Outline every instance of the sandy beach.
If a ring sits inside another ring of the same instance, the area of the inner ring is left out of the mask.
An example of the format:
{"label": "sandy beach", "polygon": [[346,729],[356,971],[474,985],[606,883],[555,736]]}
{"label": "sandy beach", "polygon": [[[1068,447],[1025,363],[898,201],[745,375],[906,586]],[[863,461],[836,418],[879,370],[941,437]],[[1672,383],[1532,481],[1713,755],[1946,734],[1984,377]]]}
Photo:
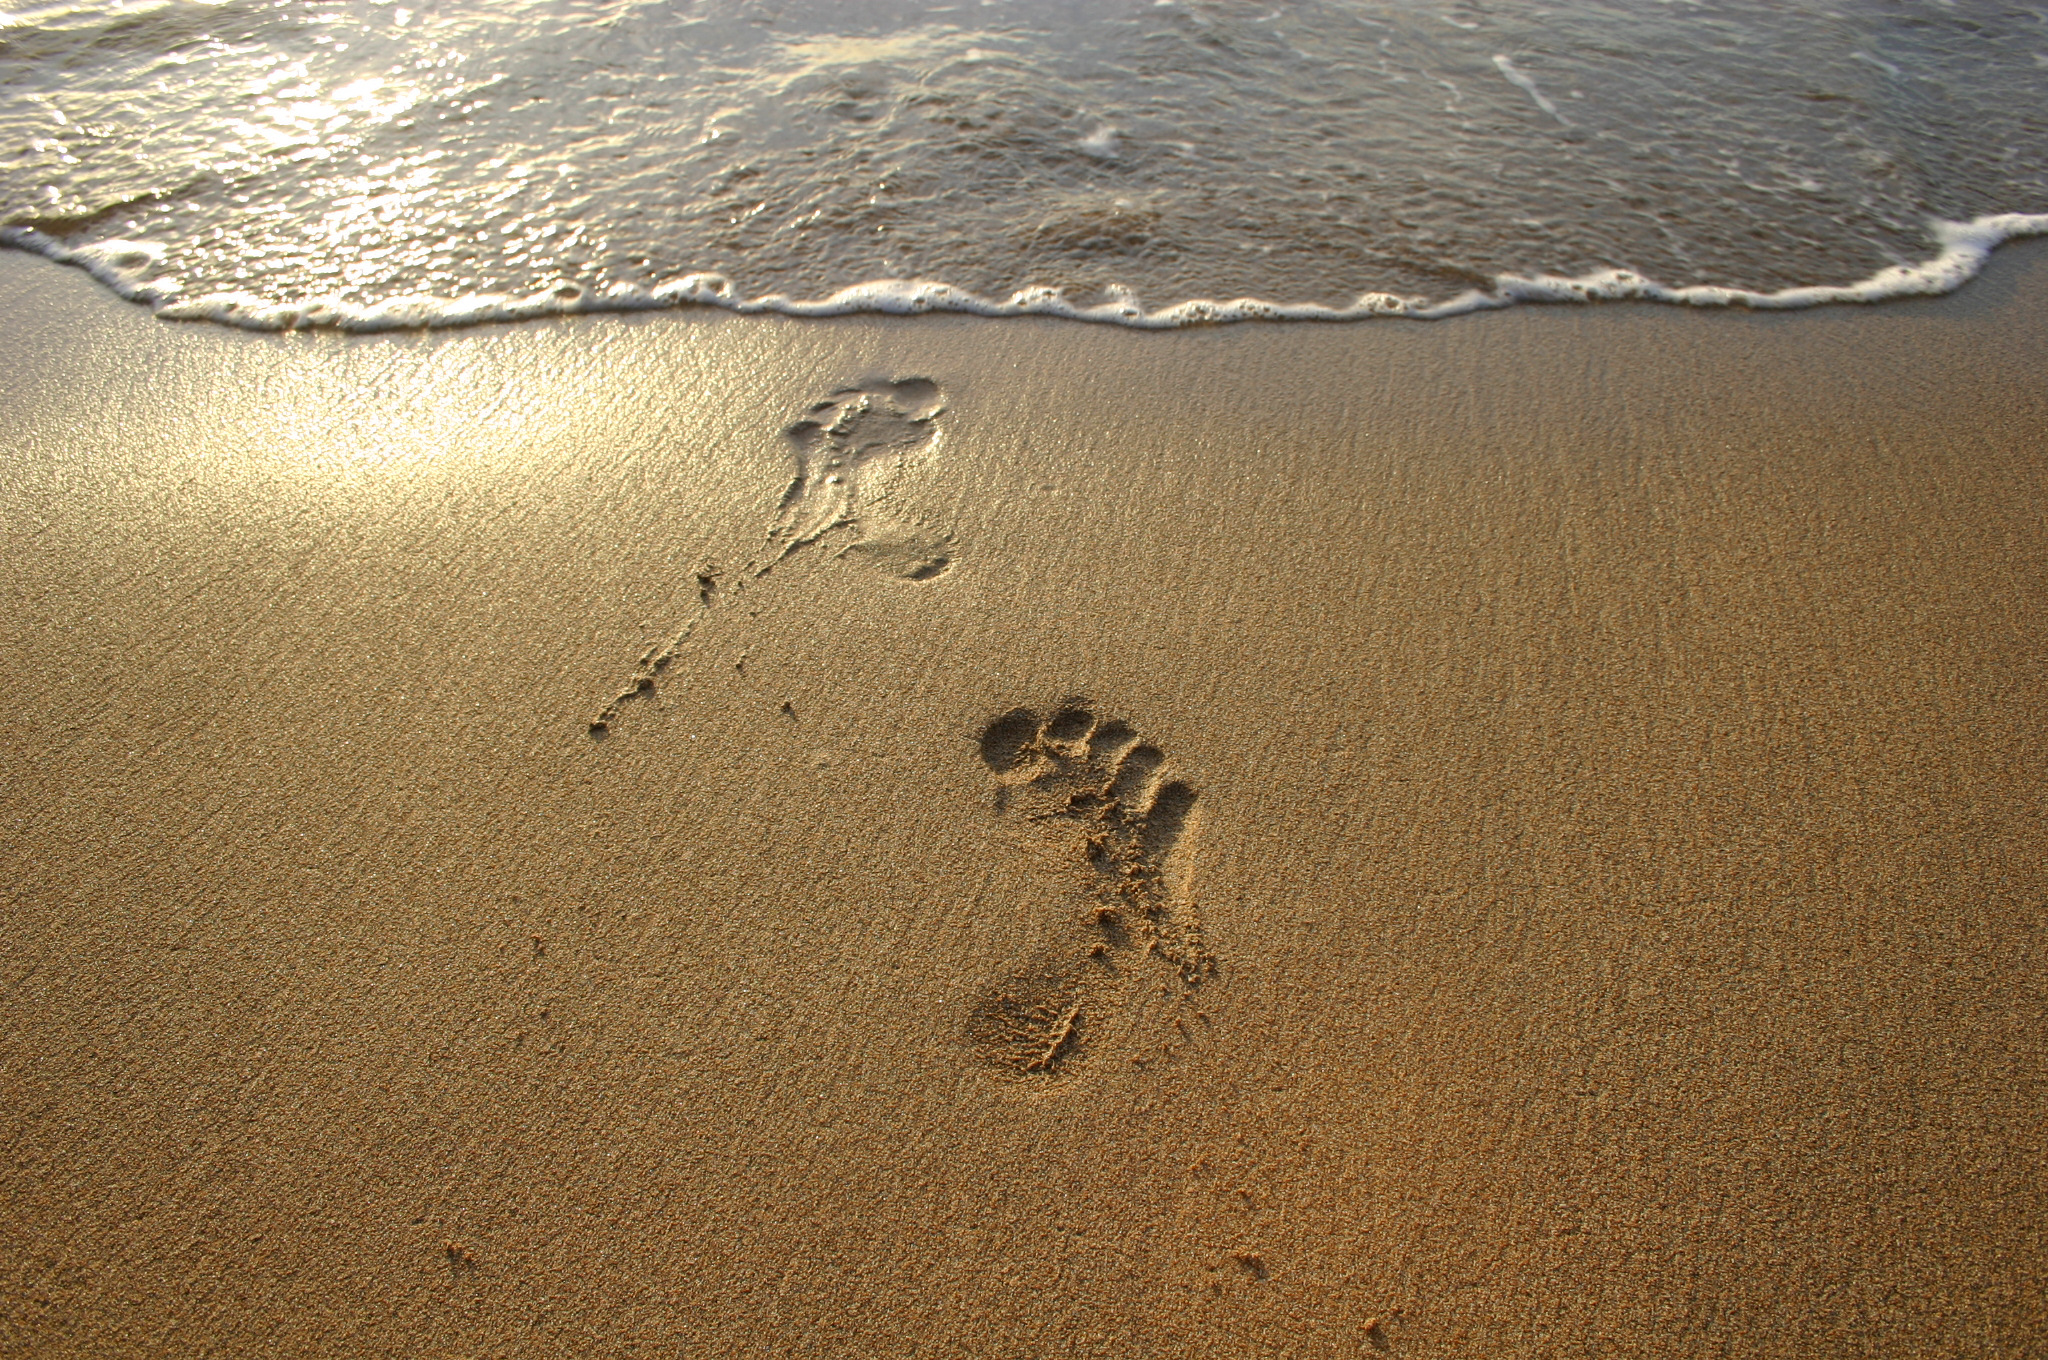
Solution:
{"label": "sandy beach", "polygon": [[2048,852],[2040,773],[2048,754],[2048,245],[2016,245],[1954,297],[1778,316],[1626,306],[1524,309],[1436,324],[1250,325],[1157,334],[1036,320],[738,317],[699,311],[350,338],[163,323],[42,259],[0,252],[0,682],[11,697],[0,755],[0,1355],[19,1356],[683,1357],[2039,1356],[2048,1350]]}

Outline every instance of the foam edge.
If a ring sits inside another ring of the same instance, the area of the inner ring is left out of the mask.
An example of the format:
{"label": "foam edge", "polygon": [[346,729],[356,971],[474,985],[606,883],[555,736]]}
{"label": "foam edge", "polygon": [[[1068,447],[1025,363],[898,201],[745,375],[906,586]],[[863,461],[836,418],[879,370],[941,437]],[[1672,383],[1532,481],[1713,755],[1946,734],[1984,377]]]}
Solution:
{"label": "foam edge", "polygon": [[1576,276],[1500,274],[1487,289],[1474,289],[1440,302],[1376,292],[1363,294],[1350,307],[1276,303],[1255,298],[1193,299],[1148,312],[1128,290],[1112,289],[1108,302],[1079,306],[1054,287],[1028,287],[999,302],[941,282],[891,279],[855,284],[821,299],[740,295],[726,276],[698,272],[648,288],[620,286],[598,292],[567,281],[527,295],[484,294],[456,300],[416,294],[366,305],[322,298],[284,304],[243,292],[186,297],[176,279],[159,272],[166,250],[156,243],[115,239],[71,247],[31,227],[0,227],[0,245],[26,250],[83,270],[122,297],[148,306],[162,319],[211,321],[253,330],[332,329],[353,332],[440,328],[568,315],[712,306],[743,314],[774,313],[799,317],[950,312],[993,317],[1043,316],[1153,330],[1254,321],[1346,322],[1391,317],[1434,320],[1521,304],[1645,301],[1691,306],[1784,310],[1950,293],[1978,275],[1994,250],[2011,239],[2048,234],[2048,213],[2004,213],[1958,222],[1935,220],[1929,226],[1940,253],[1922,264],[1889,266],[1852,285],[1806,285],[1767,293],[1712,284],[1670,288],[1624,268]]}

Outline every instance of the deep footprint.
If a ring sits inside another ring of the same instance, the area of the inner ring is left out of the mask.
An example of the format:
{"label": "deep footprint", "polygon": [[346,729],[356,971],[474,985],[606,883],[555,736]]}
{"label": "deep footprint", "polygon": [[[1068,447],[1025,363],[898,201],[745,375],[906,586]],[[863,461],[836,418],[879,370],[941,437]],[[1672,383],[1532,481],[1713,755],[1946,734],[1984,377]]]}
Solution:
{"label": "deep footprint", "polygon": [[969,1036],[986,1062],[1022,1074],[1051,1074],[1079,1055],[1118,985],[1130,981],[1132,961],[1147,956],[1170,969],[1185,992],[1215,971],[1191,904],[1174,883],[1175,856],[1189,829],[1198,794],[1187,781],[1167,775],[1165,755],[1121,721],[1099,719],[1084,703],[1073,700],[1044,715],[1019,707],[991,721],[979,737],[979,757],[997,778],[996,805],[1050,829],[1065,822],[1079,827],[1086,916],[1071,933],[1072,954],[1055,953],[984,995],[969,1020]]}
{"label": "deep footprint", "polygon": [[697,607],[671,638],[644,653],[630,681],[589,720],[587,731],[594,740],[606,739],[628,704],[658,700],[661,681],[686,643],[721,603],[739,594],[801,550],[844,531],[837,557],[852,557],[910,581],[928,581],[948,571],[953,562],[951,537],[924,524],[901,522],[884,514],[892,477],[910,455],[932,443],[944,405],[942,389],[928,378],[874,379],[829,393],[784,431],[798,465],[766,532],[768,551],[729,574],[707,566],[696,573]]}

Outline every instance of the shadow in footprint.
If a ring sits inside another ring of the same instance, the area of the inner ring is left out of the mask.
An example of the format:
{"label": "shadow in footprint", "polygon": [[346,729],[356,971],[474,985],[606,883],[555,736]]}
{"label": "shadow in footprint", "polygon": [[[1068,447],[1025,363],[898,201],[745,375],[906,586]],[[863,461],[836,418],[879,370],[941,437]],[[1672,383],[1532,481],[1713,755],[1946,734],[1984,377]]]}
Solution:
{"label": "shadow in footprint", "polygon": [[1021,1074],[1050,1074],[1059,1070],[1080,1047],[1083,1037],[1083,998],[1074,978],[1047,973],[1022,973],[980,998],[970,1016],[968,1026],[970,1037],[988,1061]]}

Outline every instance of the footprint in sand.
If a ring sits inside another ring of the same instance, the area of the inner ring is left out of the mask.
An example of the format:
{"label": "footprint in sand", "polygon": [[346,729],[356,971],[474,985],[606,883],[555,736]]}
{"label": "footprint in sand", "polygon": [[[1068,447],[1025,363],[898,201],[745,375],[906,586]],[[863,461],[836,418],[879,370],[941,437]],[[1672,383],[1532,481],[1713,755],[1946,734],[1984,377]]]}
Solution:
{"label": "footprint in sand", "polygon": [[895,381],[876,380],[828,395],[785,432],[797,451],[798,469],[785,493],[768,536],[778,551],[756,574],[763,575],[777,563],[840,529],[850,530],[849,540],[834,556],[861,556],[912,580],[927,580],[944,572],[952,563],[947,537],[894,519],[887,510],[893,482],[915,454],[932,441],[944,400],[938,385],[926,379],[913,378]]}
{"label": "footprint in sand", "polygon": [[1069,701],[1047,716],[1020,707],[993,720],[979,736],[979,755],[996,778],[996,806],[1039,826],[1073,850],[1081,872],[1079,903],[1038,962],[982,996],[969,1018],[969,1038],[985,1061],[1020,1074],[1056,1074],[1118,1013],[1147,960],[1169,971],[1184,997],[1215,970],[1184,883],[1180,852],[1198,799],[1190,783],[1167,775],[1165,756],[1123,721],[1098,719],[1081,701]]}
{"label": "footprint in sand", "polygon": [[808,547],[841,539],[835,558],[853,558],[911,581],[928,581],[948,571],[953,562],[951,535],[897,512],[891,503],[901,478],[933,445],[944,404],[942,389],[928,378],[873,379],[827,394],[784,431],[798,465],[766,532],[767,548],[733,573],[706,566],[695,573],[697,605],[675,634],[643,655],[628,685],[591,717],[587,732],[596,741],[609,736],[624,707],[637,701],[658,701],[661,680],[692,635],[716,609]]}

